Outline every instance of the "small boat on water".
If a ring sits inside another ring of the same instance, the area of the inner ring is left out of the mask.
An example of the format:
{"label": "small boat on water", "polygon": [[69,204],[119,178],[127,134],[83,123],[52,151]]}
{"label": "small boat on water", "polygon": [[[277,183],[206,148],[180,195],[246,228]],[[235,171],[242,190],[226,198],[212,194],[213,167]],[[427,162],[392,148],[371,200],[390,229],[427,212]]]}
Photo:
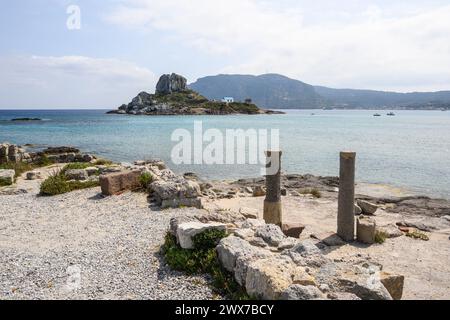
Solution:
{"label": "small boat on water", "polygon": [[388,116],[393,116],[397,115],[393,112],[391,112],[386,115]]}
{"label": "small boat on water", "polygon": [[376,113],[375,115],[374,113],[374,117],[381,117],[381,114]]}

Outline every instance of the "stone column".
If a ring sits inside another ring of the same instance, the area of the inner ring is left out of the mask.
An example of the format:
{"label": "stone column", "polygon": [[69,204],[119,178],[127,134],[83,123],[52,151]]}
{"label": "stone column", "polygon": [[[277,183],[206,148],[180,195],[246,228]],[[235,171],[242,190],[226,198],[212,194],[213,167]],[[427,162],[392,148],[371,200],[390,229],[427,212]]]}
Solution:
{"label": "stone column", "polygon": [[[266,176],[266,198],[264,202],[264,219],[267,224],[274,224],[282,227],[282,216],[281,193],[281,161],[282,151],[267,151],[266,154],[267,157],[270,162],[267,164],[268,172]],[[278,168],[272,166],[278,165]],[[278,164],[274,163],[278,160]],[[274,161],[271,159],[276,159]]]}
{"label": "stone column", "polygon": [[355,235],[355,211],[354,207],[355,201],[355,171],[356,153],[352,152],[341,152],[340,157],[340,180],[338,206],[338,216],[337,220],[338,228],[337,234],[344,240],[349,242],[354,241]]}

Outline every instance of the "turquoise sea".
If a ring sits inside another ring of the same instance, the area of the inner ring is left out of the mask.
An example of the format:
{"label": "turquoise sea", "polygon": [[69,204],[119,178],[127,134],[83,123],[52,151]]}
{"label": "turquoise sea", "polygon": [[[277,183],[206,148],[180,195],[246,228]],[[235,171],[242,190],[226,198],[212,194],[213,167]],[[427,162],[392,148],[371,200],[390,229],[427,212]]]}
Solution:
{"label": "turquoise sea", "polygon": [[[287,111],[287,115],[229,116],[171,116],[163,117],[106,115],[104,110],[0,111],[0,142],[9,142],[19,144],[56,145],[69,145],[78,147],[84,151],[117,161],[129,162],[147,158],[162,158],[176,172],[195,172],[206,178],[215,179],[230,179],[260,176],[259,166],[242,165],[186,166],[177,166],[170,162],[170,154],[175,143],[170,140],[173,131],[178,128],[184,128],[193,132],[194,121],[202,121],[205,129],[216,128],[224,131],[228,129],[279,129],[283,152],[283,170],[289,173],[310,173],[320,175],[339,175],[339,150],[352,150],[357,152],[357,180],[363,182],[390,184],[428,195],[450,198],[450,112],[432,111],[396,111],[396,117],[386,117],[386,111],[378,111],[383,117],[373,117],[376,111],[300,110]],[[13,123],[11,118],[36,117],[46,121],[29,123]]]}

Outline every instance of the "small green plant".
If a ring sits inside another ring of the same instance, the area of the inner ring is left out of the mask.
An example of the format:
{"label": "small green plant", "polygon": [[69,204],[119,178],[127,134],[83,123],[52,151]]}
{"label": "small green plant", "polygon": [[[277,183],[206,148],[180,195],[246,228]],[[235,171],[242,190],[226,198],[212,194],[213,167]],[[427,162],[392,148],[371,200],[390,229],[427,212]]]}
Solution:
{"label": "small green plant", "polygon": [[139,179],[140,183],[140,184],[144,189],[148,188],[149,185],[153,182],[153,178],[152,174],[148,172],[143,172],[145,173],[142,173]]}
{"label": "small green plant", "polygon": [[97,159],[95,163],[95,165],[104,165],[108,166],[113,164],[113,162],[109,160],[103,159]]}
{"label": "small green plant", "polygon": [[226,232],[218,230],[209,230],[194,237],[193,240],[195,250],[188,250],[182,249],[176,242],[176,238],[168,233],[165,239],[165,243],[162,248],[162,252],[164,255],[167,263],[172,269],[185,272],[190,275],[197,274],[210,274],[212,277],[212,284],[218,292],[226,295],[234,300],[249,300],[250,298],[245,291],[234,279],[232,274],[223,269],[219,262],[215,248],[222,238],[226,237]]}
{"label": "small green plant", "polygon": [[77,190],[87,189],[99,186],[99,181],[88,181],[84,182],[80,181],[68,181],[63,173],[58,174],[54,173],[43,182],[40,187],[40,194],[43,196],[53,196],[63,194]]}
{"label": "small green plant", "polygon": [[381,231],[377,231],[375,235],[375,243],[379,244],[383,244],[386,240],[388,237],[388,236],[385,232]]}
{"label": "small green plant", "polygon": [[62,194],[69,192],[70,192],[70,188],[68,183],[64,176],[59,174],[53,173],[55,174],[50,175],[44,182],[43,181],[40,187],[40,194],[44,196],[50,196]]}
{"label": "small green plant", "polygon": [[322,194],[319,189],[313,188],[307,188],[299,190],[299,193],[305,195],[311,195],[316,198],[322,198]]}
{"label": "small green plant", "polygon": [[428,236],[424,233],[417,230],[414,230],[407,233],[406,236],[411,238],[425,241],[429,241],[430,240]]}
{"label": "small green plant", "polygon": [[88,163],[82,163],[77,162],[73,163],[70,163],[65,166],[61,171],[62,176],[63,175],[69,170],[73,170],[84,169],[88,168],[92,166],[92,164]]}

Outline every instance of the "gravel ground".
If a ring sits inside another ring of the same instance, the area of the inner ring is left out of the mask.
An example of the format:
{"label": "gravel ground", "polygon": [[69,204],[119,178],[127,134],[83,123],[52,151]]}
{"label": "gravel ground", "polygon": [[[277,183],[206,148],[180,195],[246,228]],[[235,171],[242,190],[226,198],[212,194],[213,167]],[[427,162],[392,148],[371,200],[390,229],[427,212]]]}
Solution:
{"label": "gravel ground", "polygon": [[36,186],[29,186],[30,193],[19,195],[0,195],[0,299],[165,299],[191,299],[196,300],[217,298],[208,285],[206,277],[190,277],[170,270],[164,263],[158,253],[171,218],[175,216],[185,214],[197,209],[180,209],[159,211],[149,205],[145,194],[135,193],[127,193],[119,196],[106,198],[99,196],[99,188],[90,189],[50,198],[36,197]]}

